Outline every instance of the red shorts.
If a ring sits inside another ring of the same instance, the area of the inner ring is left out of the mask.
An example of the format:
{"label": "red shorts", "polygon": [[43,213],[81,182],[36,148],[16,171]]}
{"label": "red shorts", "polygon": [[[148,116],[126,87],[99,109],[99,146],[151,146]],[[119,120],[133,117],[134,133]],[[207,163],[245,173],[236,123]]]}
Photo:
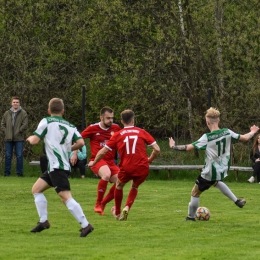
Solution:
{"label": "red shorts", "polygon": [[140,167],[135,170],[136,171],[131,172],[127,172],[122,169],[120,169],[120,171],[118,174],[118,178],[121,183],[126,183],[131,180],[133,180],[133,185],[137,188],[140,184],[144,182],[149,174],[149,168],[144,167],[140,168]]}
{"label": "red shorts", "polygon": [[118,174],[119,170],[119,168],[113,161],[111,162],[106,161],[102,159],[100,161],[95,164],[95,165],[91,167],[92,172],[97,175],[98,175],[99,170],[101,166],[107,165],[109,168],[111,172],[111,176],[116,175],[114,174]]}

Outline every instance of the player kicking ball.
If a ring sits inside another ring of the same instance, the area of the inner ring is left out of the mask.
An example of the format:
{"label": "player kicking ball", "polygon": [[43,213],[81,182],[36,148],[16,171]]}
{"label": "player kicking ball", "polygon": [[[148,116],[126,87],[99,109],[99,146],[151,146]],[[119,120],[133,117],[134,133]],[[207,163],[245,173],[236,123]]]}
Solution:
{"label": "player kicking ball", "polygon": [[256,125],[252,126],[249,133],[242,135],[236,133],[227,128],[219,128],[220,116],[220,112],[212,107],[207,110],[205,117],[207,126],[211,133],[206,133],[198,140],[191,144],[175,146],[175,141],[171,138],[169,138],[169,146],[173,149],[179,151],[190,151],[195,149],[204,150],[206,155],[204,165],[200,175],[199,175],[191,192],[191,199],[189,203],[187,220],[195,221],[195,214],[198,207],[201,193],[213,186],[217,188],[226,196],[235,203],[238,207],[242,208],[246,202],[245,200],[239,200],[222,180],[227,176],[230,163],[230,149],[232,140],[246,141],[253,137],[255,133],[260,129]]}

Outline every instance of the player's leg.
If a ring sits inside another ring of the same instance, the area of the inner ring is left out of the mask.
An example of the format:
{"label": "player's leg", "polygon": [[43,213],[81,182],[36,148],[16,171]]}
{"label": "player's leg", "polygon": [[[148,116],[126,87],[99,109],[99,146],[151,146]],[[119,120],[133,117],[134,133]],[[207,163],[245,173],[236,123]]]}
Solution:
{"label": "player's leg", "polygon": [[113,200],[114,199],[114,195],[116,184],[113,184],[109,190],[109,191],[105,197],[103,199],[101,203],[101,208],[102,212],[101,210],[100,215],[104,215],[104,212],[106,204]]}
{"label": "player's leg", "polygon": [[125,205],[120,215],[120,216],[119,220],[123,221],[122,220],[126,221],[129,213],[130,209],[132,206],[137,196],[138,192],[138,186],[135,186],[133,183],[132,186],[129,192],[127,200]]}
{"label": "player's leg", "polygon": [[226,196],[231,200],[234,201],[234,202],[237,206],[241,208],[245,205],[246,201],[244,200],[239,200],[233,193],[226,184],[221,181],[218,181],[216,185],[214,186],[217,188]]}
{"label": "player's leg", "polygon": [[[102,212],[101,203],[107,188],[109,180],[111,176],[111,172],[109,166],[106,164],[100,163],[104,164],[102,165],[98,168],[98,172],[94,172],[95,173],[97,173],[101,178],[98,184],[97,191],[97,198],[96,203],[94,209],[95,212],[100,213]],[[90,169],[93,171],[97,170],[96,169],[99,165],[99,163],[98,163],[93,167]],[[95,167],[96,165],[97,167]]]}
{"label": "player's leg", "polygon": [[87,236],[88,234],[94,230],[94,229],[88,221],[80,205],[72,196],[70,191],[66,190],[64,191],[60,191],[58,194],[60,197],[62,201],[66,206],[70,212],[77,221],[81,226],[82,227],[80,236],[83,237]]}
{"label": "player's leg", "polygon": [[115,211],[111,213],[117,218],[115,219],[119,219],[120,214],[121,210],[121,206],[123,197],[123,188],[128,181],[126,180],[125,182],[123,178],[122,179],[122,174],[119,173],[120,176],[121,174],[121,178],[118,178],[117,181],[114,194],[115,204]]}
{"label": "player's leg", "polygon": [[100,215],[104,215],[104,211],[106,204],[113,200],[114,198],[114,193],[118,176],[119,169],[117,165],[115,164],[109,166],[111,172],[111,176],[109,180],[109,182],[114,183],[107,194],[103,199],[101,203],[101,207],[102,211],[101,210]]}
{"label": "player's leg", "polygon": [[188,215],[186,219],[187,220],[191,220],[195,221],[195,217],[196,211],[199,206],[199,203],[201,191],[200,191],[198,186],[195,182],[195,184],[191,192],[191,199],[188,205]]}
{"label": "player's leg", "polygon": [[135,172],[132,175],[132,183],[131,188],[128,195],[125,206],[122,211],[120,216],[120,220],[124,220],[126,221],[130,210],[132,206],[133,205],[138,193],[138,188],[146,179],[149,173],[149,168],[145,168],[141,167],[142,168],[137,168]]}
{"label": "player's leg", "polygon": [[45,229],[47,229],[50,227],[50,223],[48,221],[47,201],[47,200],[43,192],[47,189],[51,187],[50,178],[48,182],[45,180],[49,178],[47,173],[41,176],[35,183],[32,188],[32,193],[34,197],[35,204],[39,217],[39,221],[36,226],[30,231],[33,232],[40,232]]}
{"label": "player's leg", "polygon": [[80,237],[86,237],[89,233],[93,231],[94,229],[88,221],[80,205],[72,196],[70,189],[70,184],[68,178],[69,174],[70,173],[62,170],[54,170],[56,171],[50,173],[50,177],[55,188],[55,190],[60,197],[62,201],[66,206],[73,216],[78,222],[81,226],[82,227]]}
{"label": "player's leg", "polygon": [[211,186],[216,184],[216,182],[214,181],[209,181],[205,179],[200,175],[199,175],[191,192],[191,199],[188,206],[188,215],[185,220],[191,220],[195,221],[195,217],[196,211],[199,206],[200,199],[199,198],[202,192],[209,189]]}

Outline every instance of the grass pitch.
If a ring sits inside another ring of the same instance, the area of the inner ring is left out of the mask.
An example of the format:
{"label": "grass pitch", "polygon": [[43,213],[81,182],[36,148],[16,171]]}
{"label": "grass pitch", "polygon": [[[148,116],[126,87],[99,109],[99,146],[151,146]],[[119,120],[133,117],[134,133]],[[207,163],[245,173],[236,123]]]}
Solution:
{"label": "grass pitch", "polygon": [[[259,239],[260,221],[260,201],[258,197],[260,184],[253,184],[232,182],[227,184],[238,197],[247,199],[246,206],[242,209],[238,208],[234,203],[220,193],[218,189],[212,187],[202,194],[200,205],[209,208],[211,212],[211,218],[208,222],[197,221],[183,221],[187,214],[187,209],[190,198],[190,192],[195,180],[156,181],[152,180],[147,181],[140,186],[136,201],[131,210],[127,221],[121,222],[114,220],[110,212],[112,202],[106,207],[104,216],[100,216],[93,211],[98,179],[87,178],[83,180],[75,178],[70,180],[73,196],[81,205],[88,219],[96,230],[84,239],[79,237],[80,226],[60,200],[52,188],[45,192],[48,202],[49,219],[51,226],[49,230],[45,230],[40,233],[31,233],[30,229],[34,227],[38,221],[38,217],[31,192],[31,188],[37,177],[26,177],[22,178],[12,177],[5,178],[1,176],[0,181],[1,185],[0,196],[1,227],[0,232],[1,244],[0,259],[53,259],[58,260],[73,259],[109,259],[131,260],[136,259],[148,260],[197,259],[260,259]],[[124,202],[128,193],[130,185],[126,185],[124,193]]]}

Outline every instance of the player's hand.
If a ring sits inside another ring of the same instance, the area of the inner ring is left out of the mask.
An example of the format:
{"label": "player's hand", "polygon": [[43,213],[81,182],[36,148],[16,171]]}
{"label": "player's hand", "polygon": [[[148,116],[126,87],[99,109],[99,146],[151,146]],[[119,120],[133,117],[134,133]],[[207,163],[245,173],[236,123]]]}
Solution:
{"label": "player's hand", "polygon": [[27,138],[26,141],[30,143],[31,145],[31,141],[32,137],[31,136]]}
{"label": "player's hand", "polygon": [[259,131],[259,127],[254,125],[252,126],[251,126],[250,130],[255,133]]}
{"label": "player's hand", "polygon": [[175,142],[171,136],[169,139],[169,145],[171,149],[174,145],[175,147]]}
{"label": "player's hand", "polygon": [[94,165],[94,161],[90,161],[88,164],[89,167],[92,167]]}
{"label": "player's hand", "polygon": [[72,157],[70,159],[71,165],[74,166],[77,162],[77,158],[78,160],[77,155],[76,153],[73,153]]}

